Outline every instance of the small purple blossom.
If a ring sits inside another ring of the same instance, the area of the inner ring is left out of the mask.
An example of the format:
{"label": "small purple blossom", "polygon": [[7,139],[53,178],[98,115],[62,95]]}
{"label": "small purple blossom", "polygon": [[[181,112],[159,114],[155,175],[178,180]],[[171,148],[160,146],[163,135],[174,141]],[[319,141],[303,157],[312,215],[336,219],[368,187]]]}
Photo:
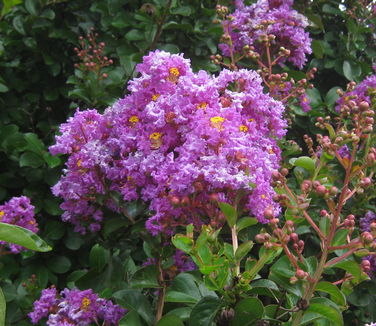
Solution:
{"label": "small purple blossom", "polygon": [[[38,225],[34,217],[34,207],[31,203],[29,198],[25,196],[19,197],[13,197],[7,202],[0,206],[0,222],[4,223],[16,225],[27,229],[35,233],[39,232],[38,231]],[[1,240],[0,243],[1,244],[8,247],[12,253],[18,253],[23,250],[25,250],[25,248],[19,245],[14,244],[10,244]]]}
{"label": "small purple blossom", "polygon": [[354,89],[346,93],[338,99],[336,103],[337,103],[336,108],[337,112],[340,112],[345,109],[348,110],[364,102],[368,103],[368,105],[371,105],[371,99],[369,91],[372,89],[376,89],[376,74],[370,76],[365,79],[360,83],[356,85]]}
{"label": "small purple blossom", "polygon": [[99,298],[97,294],[93,293],[91,289],[81,291],[77,289],[65,289],[58,294],[55,288],[50,288],[42,291],[40,299],[34,302],[34,310],[28,315],[33,324],[37,324],[42,318],[47,318],[46,326],[66,326],[70,325],[79,326],[87,326],[99,320],[104,322],[108,325],[118,325],[119,321],[125,313],[126,310],[117,305],[115,305],[110,301]]}
{"label": "small purple blossom", "polygon": [[371,223],[376,223],[376,215],[374,212],[370,211],[368,211],[363,218],[360,219],[360,230],[363,232],[371,232]]}
{"label": "small purple blossom", "polygon": [[181,250],[177,250],[173,257],[174,260],[174,264],[179,272],[184,272],[191,271],[197,269],[196,265],[191,259],[191,258],[182,251]]}
{"label": "small purple blossom", "polygon": [[[252,5],[246,6],[243,1],[239,0],[235,2],[236,10],[231,16],[231,20],[224,21],[225,30],[229,31],[232,41],[233,50],[237,52],[242,53],[244,45],[253,46],[256,52],[263,56],[265,53],[265,47],[260,40],[264,37],[271,35],[275,36],[270,49],[273,57],[277,58],[281,47],[291,52],[287,58],[283,57],[278,59],[278,63],[282,64],[286,60],[290,62],[294,65],[301,69],[307,60],[306,56],[312,52],[311,47],[311,40],[308,34],[304,29],[308,26],[308,20],[302,15],[292,8],[293,0],[259,0]],[[224,55],[230,56],[230,45],[226,44],[219,44]]]}

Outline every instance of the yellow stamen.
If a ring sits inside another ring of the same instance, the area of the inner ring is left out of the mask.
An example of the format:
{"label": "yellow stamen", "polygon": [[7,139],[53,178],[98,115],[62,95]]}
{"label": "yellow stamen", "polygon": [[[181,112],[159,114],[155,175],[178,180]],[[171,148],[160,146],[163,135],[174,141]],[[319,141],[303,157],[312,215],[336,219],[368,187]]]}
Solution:
{"label": "yellow stamen", "polygon": [[134,123],[135,123],[139,122],[139,118],[135,115],[134,115],[129,118],[129,122]]}
{"label": "yellow stamen", "polygon": [[85,296],[82,300],[81,309],[83,310],[87,309],[87,307],[91,304],[91,300],[86,297]]}
{"label": "yellow stamen", "polygon": [[155,101],[160,97],[160,94],[153,94],[152,96],[152,100]]}
{"label": "yellow stamen", "polygon": [[274,154],[274,152],[272,148],[270,149],[269,150],[269,154]]}
{"label": "yellow stamen", "polygon": [[254,120],[255,119],[251,118],[247,120],[250,122],[253,122]]}
{"label": "yellow stamen", "polygon": [[262,199],[265,199],[266,197],[263,193],[261,196]]}
{"label": "yellow stamen", "polygon": [[82,160],[78,160],[77,163],[77,167],[81,167],[82,163]]}
{"label": "yellow stamen", "polygon": [[240,125],[239,127],[239,131],[246,133],[248,131],[248,127],[245,125]]}
{"label": "yellow stamen", "polygon": [[5,211],[0,211],[0,220],[1,220],[5,213],[3,212]]}
{"label": "yellow stamen", "polygon": [[210,118],[211,126],[214,128],[218,129],[219,131],[223,130],[223,128],[222,124],[225,120],[225,118],[218,116]]}
{"label": "yellow stamen", "polygon": [[148,137],[152,140],[159,140],[162,136],[162,134],[158,132],[155,132],[153,133]]}
{"label": "yellow stamen", "polygon": [[157,132],[153,132],[149,137],[152,149],[159,149],[161,147],[162,143],[162,133]]}
{"label": "yellow stamen", "polygon": [[207,103],[206,102],[202,102],[196,106],[196,109],[201,109],[205,110],[207,106]]}
{"label": "yellow stamen", "polygon": [[169,73],[174,76],[177,77],[179,77],[180,73],[178,69],[179,68],[173,67],[169,69]]}

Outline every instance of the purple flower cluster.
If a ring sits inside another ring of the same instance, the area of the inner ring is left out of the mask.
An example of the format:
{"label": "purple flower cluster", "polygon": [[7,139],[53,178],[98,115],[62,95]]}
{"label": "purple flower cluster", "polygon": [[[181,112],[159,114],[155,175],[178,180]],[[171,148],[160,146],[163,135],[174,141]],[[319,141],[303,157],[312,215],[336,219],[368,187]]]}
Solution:
{"label": "purple flower cluster", "polygon": [[[231,50],[242,54],[243,48],[246,45],[255,47],[255,52],[259,53],[261,56],[265,54],[265,47],[261,41],[270,35],[274,36],[271,45],[271,51],[272,57],[277,58],[281,47],[290,52],[286,60],[291,63],[301,69],[307,60],[306,55],[311,53],[311,40],[308,34],[304,29],[308,24],[308,20],[302,15],[292,8],[293,0],[259,0],[252,5],[246,6],[242,0],[235,1],[236,7],[235,11],[228,20],[224,21],[225,30],[228,30],[232,40],[232,47],[228,44],[221,44],[220,47],[225,56],[229,56]],[[285,61],[287,57],[280,57],[278,63]]]}
{"label": "purple flower cluster", "polygon": [[34,310],[28,314],[33,324],[37,324],[42,318],[47,318],[47,326],[85,326],[102,321],[107,325],[118,325],[119,321],[127,311],[116,304],[115,306],[111,301],[99,298],[97,294],[93,293],[91,289],[81,291],[76,289],[65,289],[58,294],[55,288],[43,289],[40,299],[34,302]]}
{"label": "purple flower cluster", "polygon": [[125,201],[140,199],[150,203],[150,210],[155,214],[145,223],[152,235],[161,232],[171,233],[179,225],[207,223],[209,218],[223,221],[223,216],[218,208],[217,200],[232,203],[239,191],[244,191],[243,204],[245,209],[255,216],[262,222],[266,222],[264,211],[271,208],[278,215],[280,208],[272,199],[274,191],[270,184],[272,172],[279,168],[280,150],[276,141],[285,134],[286,123],[282,116],[284,109],[283,104],[264,94],[260,76],[255,72],[247,70],[232,71],[224,70],[215,78],[204,71],[193,73],[189,62],[180,55],[174,55],[161,51],[149,53],[137,67],[140,76],[129,83],[130,95],[118,101],[101,115],[94,110],[76,112],[75,116],[60,128],[62,135],[56,138],[56,145],[51,147],[52,154],[63,153],[69,155],[65,174],[52,191],[65,200],[61,207],[65,210],[63,218],[76,226],[76,231],[83,232],[88,228],[92,231],[97,230],[103,217],[102,207],[119,210],[112,199],[111,193],[120,193]]}
{"label": "purple flower cluster", "polygon": [[374,74],[365,79],[360,83],[351,91],[347,92],[337,100],[336,110],[339,112],[344,109],[352,109],[352,107],[358,106],[363,102],[367,102],[370,107],[371,105],[371,99],[369,91],[371,89],[376,89],[376,75]]}
{"label": "purple flower cluster", "polygon": [[[13,197],[7,202],[0,206],[0,222],[10,224],[16,225],[27,229],[35,233],[38,232],[38,226],[36,221],[34,217],[34,206],[30,204],[30,199],[24,195],[20,197]],[[10,251],[13,253],[18,253],[22,250],[25,250],[25,248],[19,245],[14,244],[10,244],[1,240],[0,243],[1,245],[9,247]]]}
{"label": "purple flower cluster", "polygon": [[[361,218],[359,222],[360,226],[360,230],[363,232],[371,232],[371,225],[372,223],[376,223],[376,213],[372,212],[373,211],[368,211],[363,218]],[[363,268],[372,279],[376,274],[376,255],[370,255],[365,257],[364,256],[362,264]]]}

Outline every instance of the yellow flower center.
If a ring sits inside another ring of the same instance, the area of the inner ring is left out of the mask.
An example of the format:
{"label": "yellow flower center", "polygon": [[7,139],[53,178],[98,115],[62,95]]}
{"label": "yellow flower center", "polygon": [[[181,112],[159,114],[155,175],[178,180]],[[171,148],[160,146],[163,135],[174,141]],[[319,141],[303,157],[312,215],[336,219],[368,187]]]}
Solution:
{"label": "yellow flower center", "polygon": [[265,199],[266,197],[263,193],[261,196],[262,199]]}
{"label": "yellow flower center", "polygon": [[198,109],[204,109],[205,110],[207,106],[207,103],[206,102],[202,102],[195,107]]}
{"label": "yellow flower center", "polygon": [[274,154],[274,152],[272,148],[270,149],[269,150],[269,154]]}
{"label": "yellow flower center", "polygon": [[180,73],[178,69],[179,68],[173,67],[169,69],[169,73],[174,76],[177,77],[179,77]]}
{"label": "yellow flower center", "polygon": [[1,220],[5,213],[3,212],[5,211],[0,211],[0,220]]}
{"label": "yellow flower center", "polygon": [[160,94],[153,94],[152,96],[152,100],[155,101],[160,97]]}
{"label": "yellow flower center", "polygon": [[222,124],[225,120],[225,118],[218,116],[210,118],[211,126],[214,128],[218,129],[219,131],[223,130],[223,128]]}
{"label": "yellow flower center", "polygon": [[129,122],[134,123],[135,123],[139,122],[139,118],[135,115],[134,115],[129,118]]}
{"label": "yellow flower center", "polygon": [[153,132],[149,137],[152,149],[159,149],[161,147],[162,143],[162,133],[157,132]]}
{"label": "yellow flower center", "polygon": [[225,120],[225,118],[218,116],[214,117],[213,116],[210,120],[211,122],[216,124],[217,123],[223,123]]}
{"label": "yellow flower center", "polygon": [[85,310],[91,303],[91,300],[89,298],[85,297],[82,300],[81,309]]}
{"label": "yellow flower center", "polygon": [[239,127],[239,131],[246,133],[248,131],[248,127],[245,125],[240,125]]}
{"label": "yellow flower center", "polygon": [[82,160],[79,159],[76,164],[77,164],[77,167],[81,167],[82,163]]}
{"label": "yellow flower center", "polygon": [[152,140],[159,140],[162,136],[162,134],[158,132],[155,132],[153,133],[148,137]]}
{"label": "yellow flower center", "polygon": [[247,120],[250,122],[253,122],[254,120],[255,119],[251,118]]}

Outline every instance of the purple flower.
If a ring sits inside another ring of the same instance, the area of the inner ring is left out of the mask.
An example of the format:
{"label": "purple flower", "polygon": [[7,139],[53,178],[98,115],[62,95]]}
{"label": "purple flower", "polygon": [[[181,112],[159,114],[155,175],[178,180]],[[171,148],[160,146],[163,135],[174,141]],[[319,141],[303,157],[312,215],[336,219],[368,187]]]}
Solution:
{"label": "purple flower", "polygon": [[[256,52],[263,56],[265,53],[265,47],[260,41],[263,37],[274,34],[275,38],[271,43],[270,49],[272,57],[277,58],[281,47],[291,52],[290,53],[286,60],[301,69],[307,60],[306,55],[311,53],[311,40],[308,34],[304,30],[308,23],[307,19],[292,8],[293,0],[258,0],[257,3],[247,6],[240,0],[236,1],[236,10],[231,16],[231,20],[224,21],[224,27],[229,31],[235,52],[242,53],[244,45],[253,46]],[[226,44],[220,44],[220,48],[225,55],[229,57],[230,51],[230,45]],[[278,63],[283,63],[286,59],[285,57],[278,58]]]}
{"label": "purple flower", "polygon": [[83,112],[77,111],[74,117],[61,127],[62,135],[57,137],[57,144],[51,148],[53,153],[65,153],[69,155],[65,174],[53,189],[55,195],[64,198],[64,203],[60,206],[64,210],[63,219],[75,225],[75,231],[83,232],[99,230],[103,215],[103,208],[120,211],[109,195],[116,193],[125,201],[140,199],[150,204],[149,208],[153,215],[146,221],[146,227],[153,235],[162,232],[172,234],[177,227],[192,223],[197,227],[208,223],[221,225],[225,222],[216,200],[209,199],[216,197],[222,201],[233,202],[238,191],[245,191],[244,208],[264,223],[264,211],[271,208],[277,215],[281,209],[272,199],[274,192],[270,184],[272,171],[279,168],[280,152],[276,141],[285,135],[287,123],[283,118],[284,105],[263,92],[262,80],[256,72],[243,69],[238,71],[223,70],[216,78],[203,71],[192,73],[190,62],[179,55],[174,55],[161,51],[150,52],[136,68],[140,75],[129,83],[130,95],[118,101],[101,115],[94,110]]}
{"label": "purple flower", "polygon": [[363,218],[360,219],[360,230],[363,232],[371,232],[371,223],[376,223],[376,215],[374,212],[370,211],[368,211]]}
{"label": "purple flower", "polygon": [[174,261],[174,264],[179,272],[184,272],[191,271],[197,269],[196,265],[195,264],[188,255],[186,255],[183,251],[179,250],[178,249],[173,257]]}
{"label": "purple flower", "polygon": [[81,326],[87,326],[99,320],[104,322],[108,325],[118,325],[118,323],[126,311],[118,305],[114,305],[111,301],[99,298],[97,294],[93,293],[91,289],[82,291],[75,289],[65,289],[58,295],[55,288],[42,290],[41,298],[34,302],[34,310],[28,315],[31,319],[33,324],[37,324],[42,319],[47,317],[47,326],[66,326],[70,325]]}
{"label": "purple flower", "polygon": [[[34,206],[30,204],[30,199],[25,196],[19,197],[13,197],[7,202],[0,206],[0,222],[4,223],[16,225],[27,229],[35,233],[39,232],[38,231],[38,225],[34,217]],[[14,244],[10,244],[4,241],[0,241],[1,245],[8,246],[12,253],[18,253],[22,250],[25,250],[25,248],[19,245]]]}
{"label": "purple flower", "polygon": [[376,75],[374,74],[365,79],[360,83],[352,90],[347,92],[337,100],[336,108],[337,112],[341,112],[343,110],[352,110],[352,107],[359,106],[362,102],[371,105],[371,99],[369,90],[376,89]]}

